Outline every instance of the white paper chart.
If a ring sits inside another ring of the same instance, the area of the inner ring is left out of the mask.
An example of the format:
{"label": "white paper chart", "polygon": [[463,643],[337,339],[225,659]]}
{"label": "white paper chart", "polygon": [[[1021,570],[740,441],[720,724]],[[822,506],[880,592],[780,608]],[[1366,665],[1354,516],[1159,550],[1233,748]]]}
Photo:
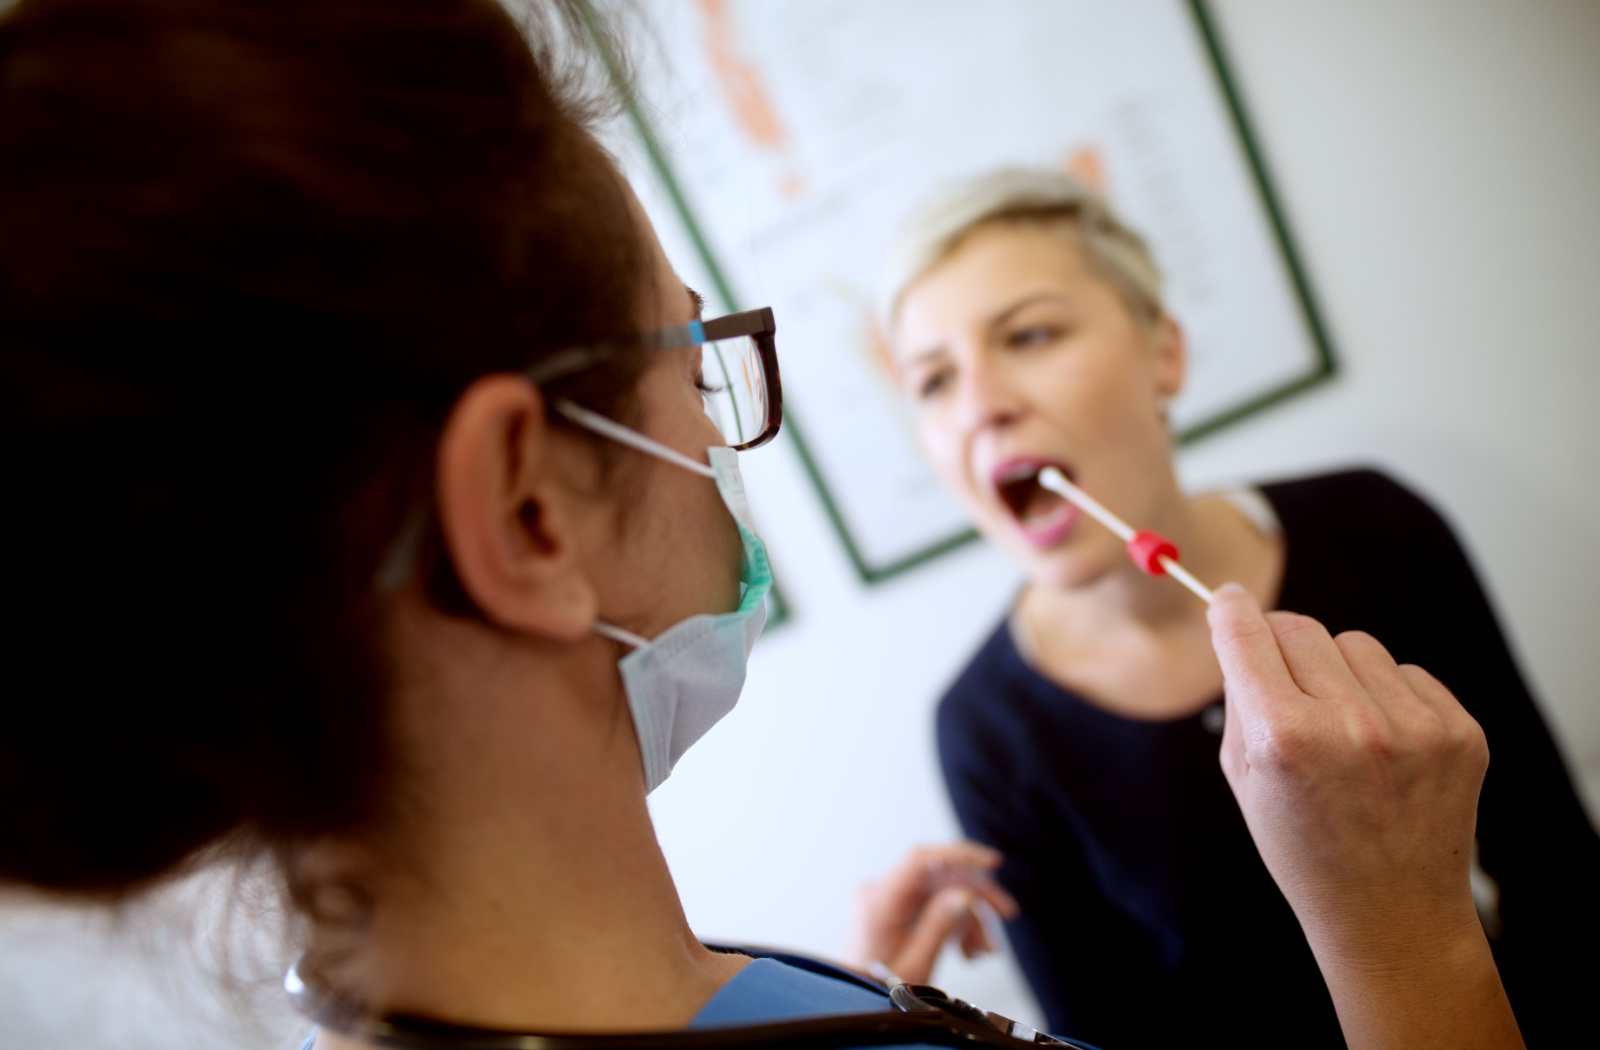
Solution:
{"label": "white paper chart", "polygon": [[1169,308],[1188,333],[1190,381],[1171,413],[1181,437],[1211,430],[1332,372],[1332,360],[1235,103],[1201,3],[1162,0],[657,0],[645,4],[634,142],[618,151],[686,275],[729,310],[769,304],[776,311],[788,430],[858,572],[869,583],[916,564],[971,534],[965,515],[921,458],[899,396],[871,357],[870,309],[893,233],[910,212],[951,181],[1009,164],[1068,169],[1098,185],[1151,244],[1167,280]]}

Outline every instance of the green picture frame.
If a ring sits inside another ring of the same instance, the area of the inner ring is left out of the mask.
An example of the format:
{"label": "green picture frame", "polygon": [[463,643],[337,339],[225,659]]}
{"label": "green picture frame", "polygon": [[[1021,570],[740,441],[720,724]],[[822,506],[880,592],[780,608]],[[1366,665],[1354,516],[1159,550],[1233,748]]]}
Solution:
{"label": "green picture frame", "polygon": [[[1206,0],[1186,0],[1209,66],[1217,81],[1231,123],[1316,354],[1309,370],[1263,393],[1184,427],[1175,437],[1180,445],[1192,443],[1297,395],[1333,377],[1337,372],[1337,357],[1246,110]],[[887,563],[871,564],[856,541],[806,437],[805,407],[789,401],[784,406],[784,430],[853,570],[863,584],[874,585],[890,580],[977,539],[977,532],[969,528]],[[751,306],[739,293],[710,243],[653,128],[634,98],[624,100],[628,119],[711,284],[710,291],[723,311],[734,312]],[[784,621],[789,611],[775,590],[774,624]]]}

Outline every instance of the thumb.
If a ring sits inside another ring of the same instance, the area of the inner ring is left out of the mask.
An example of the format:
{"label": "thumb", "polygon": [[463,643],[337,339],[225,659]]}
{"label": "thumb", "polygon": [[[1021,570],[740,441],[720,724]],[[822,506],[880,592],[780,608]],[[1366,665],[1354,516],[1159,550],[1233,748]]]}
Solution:
{"label": "thumb", "polygon": [[1288,668],[1275,635],[1255,597],[1239,585],[1230,583],[1217,589],[1207,613],[1214,649],[1224,675],[1229,717],[1247,722],[1260,715],[1275,698],[1298,695],[1300,691]]}

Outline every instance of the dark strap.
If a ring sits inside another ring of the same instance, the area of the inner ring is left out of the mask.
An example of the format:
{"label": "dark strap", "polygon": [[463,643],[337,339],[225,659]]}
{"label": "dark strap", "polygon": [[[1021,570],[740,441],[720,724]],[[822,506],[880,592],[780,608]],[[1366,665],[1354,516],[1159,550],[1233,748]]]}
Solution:
{"label": "dark strap", "polygon": [[837,964],[815,957],[777,949],[743,945],[728,945],[703,941],[705,947],[713,951],[728,954],[742,954],[753,958],[773,960],[807,972],[852,984],[888,998],[889,990],[887,985]]}

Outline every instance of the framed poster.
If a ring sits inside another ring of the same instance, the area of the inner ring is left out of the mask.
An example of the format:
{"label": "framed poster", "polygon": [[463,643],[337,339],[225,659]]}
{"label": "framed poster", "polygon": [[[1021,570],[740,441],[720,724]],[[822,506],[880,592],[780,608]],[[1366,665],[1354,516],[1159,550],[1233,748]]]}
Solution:
{"label": "framed poster", "polygon": [[953,181],[1007,165],[1066,168],[1100,187],[1150,243],[1166,278],[1168,308],[1187,332],[1190,379],[1170,413],[1180,441],[1192,441],[1333,374],[1333,356],[1202,0],[646,0],[638,85],[630,110],[632,142],[617,149],[659,230],[694,259],[685,272],[728,311],[770,304],[778,317],[786,399],[785,428],[859,578],[875,584],[973,538],[965,515],[916,449],[907,411],[871,352],[871,304],[894,231],[919,204]]}

